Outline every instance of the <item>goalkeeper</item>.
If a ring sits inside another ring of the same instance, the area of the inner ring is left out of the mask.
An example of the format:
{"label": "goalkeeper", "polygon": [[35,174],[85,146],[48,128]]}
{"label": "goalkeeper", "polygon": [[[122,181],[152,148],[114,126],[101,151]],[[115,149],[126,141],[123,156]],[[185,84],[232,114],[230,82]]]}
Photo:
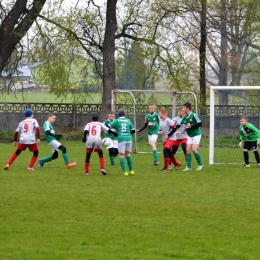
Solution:
{"label": "goalkeeper", "polygon": [[[244,158],[245,163],[243,167],[250,167],[248,151],[253,150],[257,164],[257,167],[260,168],[260,159],[258,151],[258,145],[260,145],[260,131],[253,125],[249,123],[248,124],[248,119],[244,116],[243,115],[240,119],[239,133],[240,137],[239,147],[243,148],[243,152]],[[244,140],[244,144],[243,146],[243,142]]]}

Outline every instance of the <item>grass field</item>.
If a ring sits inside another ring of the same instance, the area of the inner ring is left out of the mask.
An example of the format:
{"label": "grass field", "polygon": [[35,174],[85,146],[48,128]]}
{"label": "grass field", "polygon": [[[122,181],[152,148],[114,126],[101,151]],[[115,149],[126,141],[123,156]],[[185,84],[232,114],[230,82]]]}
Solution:
{"label": "grass field", "polygon": [[[28,150],[20,155],[8,171],[2,170],[0,185],[0,259],[35,260],[69,259],[106,260],[123,260],[210,259],[260,259],[260,188],[260,170],[252,164],[251,168],[244,169],[239,165],[208,165],[208,149],[200,148],[205,167],[201,172],[185,172],[179,171],[160,172],[160,167],[152,166],[152,154],[133,154],[135,175],[126,177],[122,175],[118,160],[116,166],[109,166],[108,153],[104,150],[109,175],[103,176],[99,171],[97,154],[93,154],[91,159],[90,176],[86,177],[84,171],[85,145],[78,141],[61,141],[67,148],[71,160],[79,162],[75,168],[65,170],[61,155],[55,162],[51,162],[40,168],[36,164],[34,173],[26,170],[31,155]],[[1,162],[3,167],[15,149],[11,144],[1,144]],[[51,151],[47,143],[43,142],[39,145],[40,157],[49,155]],[[184,164],[183,155],[178,153],[179,160]],[[193,157],[193,169],[197,165]],[[159,159],[162,163],[162,153]]]}

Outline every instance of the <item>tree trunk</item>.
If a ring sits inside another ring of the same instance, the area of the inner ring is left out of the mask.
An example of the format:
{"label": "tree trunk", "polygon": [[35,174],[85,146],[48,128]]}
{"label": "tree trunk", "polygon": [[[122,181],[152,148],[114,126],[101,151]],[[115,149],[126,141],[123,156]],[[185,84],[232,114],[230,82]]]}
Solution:
{"label": "tree trunk", "polygon": [[[10,12],[6,15],[0,26],[0,36],[1,34],[0,43],[0,74],[1,74],[8,61],[12,54],[16,46],[24,36],[30,28],[33,23],[36,19],[41,11],[46,1],[47,0],[35,0],[31,1],[27,0],[17,0],[14,5]],[[31,9],[27,9],[28,2],[31,3],[30,8]]]}
{"label": "tree trunk", "polygon": [[117,0],[107,0],[106,23],[105,33],[103,47],[103,96],[102,98],[100,118],[105,119],[107,115],[111,109],[111,90],[115,88],[115,35],[117,28],[116,10]]}

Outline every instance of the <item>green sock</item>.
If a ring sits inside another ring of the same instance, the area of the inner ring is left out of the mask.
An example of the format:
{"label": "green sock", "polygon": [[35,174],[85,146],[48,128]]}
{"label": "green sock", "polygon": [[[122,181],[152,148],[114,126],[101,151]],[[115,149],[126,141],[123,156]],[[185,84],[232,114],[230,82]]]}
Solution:
{"label": "green sock", "polygon": [[153,152],[154,162],[158,162],[158,154],[157,150],[153,150]]}
{"label": "green sock", "polygon": [[124,174],[126,171],[126,163],[124,158],[120,158],[120,164],[123,171]]}
{"label": "green sock", "polygon": [[198,152],[195,154],[194,155],[199,165],[200,166],[204,165],[202,163],[201,157],[199,152]]}
{"label": "green sock", "polygon": [[192,167],[191,168],[192,162],[192,158],[191,153],[190,153],[186,155],[187,165],[187,167],[191,169]]}
{"label": "green sock", "polygon": [[67,153],[65,153],[63,154],[62,155],[66,166],[67,165],[69,164],[69,157]]}
{"label": "green sock", "polygon": [[131,155],[127,157],[126,157],[129,169],[131,172],[133,170],[133,166],[132,159]]}
{"label": "green sock", "polygon": [[114,156],[110,156],[109,155],[111,164],[114,164]]}
{"label": "green sock", "polygon": [[53,156],[49,156],[47,157],[42,159],[43,162],[45,163],[53,160],[52,157]]}

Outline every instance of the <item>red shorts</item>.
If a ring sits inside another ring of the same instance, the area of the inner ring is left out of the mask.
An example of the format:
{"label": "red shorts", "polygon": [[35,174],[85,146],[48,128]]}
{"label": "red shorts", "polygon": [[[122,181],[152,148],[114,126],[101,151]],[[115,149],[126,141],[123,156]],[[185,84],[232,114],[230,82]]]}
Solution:
{"label": "red shorts", "polygon": [[175,146],[179,146],[181,144],[186,144],[187,143],[187,139],[189,138],[182,138],[184,139],[180,139],[174,140],[173,146],[174,145]]}
{"label": "red shorts", "polygon": [[175,140],[168,140],[163,143],[163,144],[165,148],[170,149],[172,148],[174,141]]}
{"label": "red shorts", "polygon": [[27,146],[28,148],[31,152],[34,152],[38,150],[38,147],[36,143],[32,144],[24,144],[18,143],[17,149],[22,151],[26,150]]}

